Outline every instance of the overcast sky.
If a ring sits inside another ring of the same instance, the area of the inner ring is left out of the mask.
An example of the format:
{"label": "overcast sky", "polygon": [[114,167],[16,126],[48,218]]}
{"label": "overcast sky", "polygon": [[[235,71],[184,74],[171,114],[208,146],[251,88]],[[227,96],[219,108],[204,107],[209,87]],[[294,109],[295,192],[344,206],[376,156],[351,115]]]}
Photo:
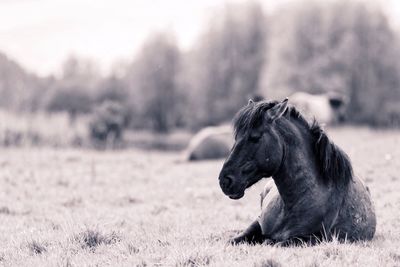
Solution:
{"label": "overcast sky", "polygon": [[[0,51],[4,52],[29,70],[44,75],[58,71],[62,62],[70,55],[75,55],[94,59],[105,72],[115,61],[130,59],[146,37],[153,31],[169,29],[176,33],[181,47],[188,48],[194,41],[211,12],[224,4],[226,0],[82,0],[0,0]],[[395,25],[400,25],[400,0],[375,0],[385,2],[385,8],[395,20]],[[297,0],[267,0],[265,5],[268,12],[288,2]],[[229,2],[240,2],[245,0],[235,0]]]}

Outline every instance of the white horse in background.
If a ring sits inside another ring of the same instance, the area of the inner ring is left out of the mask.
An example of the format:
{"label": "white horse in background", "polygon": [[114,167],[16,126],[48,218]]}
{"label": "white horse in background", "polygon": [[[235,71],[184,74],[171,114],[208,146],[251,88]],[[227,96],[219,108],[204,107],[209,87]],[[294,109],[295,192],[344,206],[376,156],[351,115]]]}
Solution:
{"label": "white horse in background", "polygon": [[227,156],[233,144],[233,138],[232,129],[230,125],[223,125],[219,126],[209,127],[204,128],[194,135],[191,140],[185,152],[185,159],[190,161],[223,158]]}
{"label": "white horse in background", "polygon": [[319,123],[324,124],[335,124],[343,121],[345,117],[345,110],[347,102],[345,98],[341,95],[333,93],[321,94],[315,95],[303,92],[297,92],[288,97],[290,102],[305,116],[307,120],[311,121],[315,118]]}

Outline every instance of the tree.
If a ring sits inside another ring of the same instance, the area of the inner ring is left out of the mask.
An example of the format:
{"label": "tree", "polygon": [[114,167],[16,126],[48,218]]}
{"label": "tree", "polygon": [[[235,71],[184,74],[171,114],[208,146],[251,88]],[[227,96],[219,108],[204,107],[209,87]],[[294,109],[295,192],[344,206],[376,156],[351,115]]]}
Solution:
{"label": "tree", "polygon": [[98,87],[96,91],[96,95],[95,100],[97,103],[101,103],[106,101],[108,100],[117,102],[122,103],[126,103],[129,99],[129,93],[126,85],[122,79],[118,78],[115,76],[110,76],[103,80]]}
{"label": "tree", "polygon": [[24,69],[16,62],[9,58],[4,54],[0,52],[0,107],[16,111],[34,111],[38,109],[40,100],[39,97],[42,95],[44,82],[40,78]]}
{"label": "tree", "polygon": [[332,91],[338,91],[347,95],[350,100],[348,108],[348,118],[354,121],[375,123],[379,121],[379,110],[389,96],[399,95],[400,82],[397,59],[399,55],[399,45],[395,35],[388,22],[386,17],[380,9],[362,2],[339,1],[331,2],[310,2],[306,5],[302,4],[293,6],[279,14],[285,14],[278,17],[274,29],[274,38],[271,44],[270,60],[265,80],[268,95],[274,98],[280,98],[288,95],[294,91],[304,91],[314,93],[322,93]]}
{"label": "tree", "polygon": [[95,63],[89,60],[74,57],[70,57],[62,64],[61,77],[52,82],[44,100],[44,105],[47,110],[51,112],[66,111],[70,116],[71,122],[75,120],[76,115],[90,112],[92,108],[93,98],[95,92],[98,88],[101,80],[100,74],[95,66]]}
{"label": "tree", "polygon": [[71,55],[63,62],[61,72],[61,77],[60,81],[63,85],[72,86],[70,85],[76,86],[78,85],[87,89],[91,89],[96,88],[101,76],[95,62],[89,59],[84,58],[80,58]]}
{"label": "tree", "polygon": [[69,114],[72,121],[76,115],[84,113],[88,113],[91,109],[92,100],[90,95],[89,95],[87,90],[84,90],[80,87],[60,87],[51,91],[48,97],[46,108],[47,110],[52,112],[65,111]]}
{"label": "tree", "polygon": [[132,101],[135,107],[136,118],[142,126],[148,126],[159,132],[167,132],[176,124],[177,116],[176,103],[178,95],[177,86],[177,76],[179,71],[180,59],[180,52],[176,42],[175,38],[168,33],[159,33],[152,36],[145,42],[136,59],[132,64],[128,79],[129,81]]}
{"label": "tree", "polygon": [[230,119],[239,108],[247,102],[249,96],[259,91],[260,74],[265,61],[266,37],[266,21],[260,5],[255,3],[245,3],[247,4],[226,5],[209,23],[208,28],[199,40],[198,46],[192,56],[192,72],[189,76],[192,93],[191,97],[197,118],[195,117],[196,122],[202,124],[217,124]]}

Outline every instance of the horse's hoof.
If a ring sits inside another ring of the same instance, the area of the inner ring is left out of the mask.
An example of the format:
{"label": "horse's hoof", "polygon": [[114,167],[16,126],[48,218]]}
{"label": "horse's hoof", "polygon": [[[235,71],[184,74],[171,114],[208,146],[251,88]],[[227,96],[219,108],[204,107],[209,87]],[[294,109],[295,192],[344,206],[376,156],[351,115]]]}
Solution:
{"label": "horse's hoof", "polygon": [[244,242],[243,238],[239,237],[234,237],[236,238],[230,238],[227,243],[230,245],[237,245]]}

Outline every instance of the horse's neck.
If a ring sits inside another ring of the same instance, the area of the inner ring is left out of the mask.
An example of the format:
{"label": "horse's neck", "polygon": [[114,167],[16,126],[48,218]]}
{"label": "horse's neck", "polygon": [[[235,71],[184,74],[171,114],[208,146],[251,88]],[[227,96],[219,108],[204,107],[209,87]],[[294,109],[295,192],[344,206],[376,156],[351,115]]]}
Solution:
{"label": "horse's neck", "polygon": [[318,178],[319,173],[317,163],[313,149],[313,143],[309,142],[311,137],[307,136],[307,132],[300,135],[296,135],[298,139],[291,142],[285,147],[285,156],[280,169],[273,177],[274,181],[283,200],[287,206],[293,205],[306,196],[308,192],[317,186],[320,181]]}

